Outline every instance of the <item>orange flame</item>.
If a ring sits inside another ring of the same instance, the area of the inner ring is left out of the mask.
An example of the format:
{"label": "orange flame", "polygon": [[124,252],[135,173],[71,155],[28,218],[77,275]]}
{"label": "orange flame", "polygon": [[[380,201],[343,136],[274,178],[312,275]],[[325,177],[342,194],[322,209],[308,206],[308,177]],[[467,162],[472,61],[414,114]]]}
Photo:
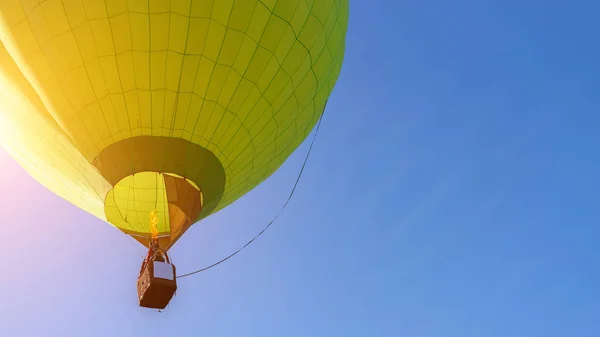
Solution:
{"label": "orange flame", "polygon": [[155,240],[158,238],[158,231],[157,227],[159,222],[158,215],[156,210],[152,210],[149,215],[149,223],[151,231],[152,239]]}

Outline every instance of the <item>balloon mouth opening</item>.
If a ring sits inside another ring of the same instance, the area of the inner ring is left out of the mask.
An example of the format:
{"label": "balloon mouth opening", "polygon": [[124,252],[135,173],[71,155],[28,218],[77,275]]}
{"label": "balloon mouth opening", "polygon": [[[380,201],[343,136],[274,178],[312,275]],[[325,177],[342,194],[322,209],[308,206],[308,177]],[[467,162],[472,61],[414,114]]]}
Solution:
{"label": "balloon mouth opening", "polygon": [[202,190],[192,181],[176,174],[145,171],[133,174],[121,179],[107,194],[105,201],[105,213],[107,221],[148,248],[153,240],[157,240],[161,249],[167,250],[180,238],[191,225],[197,221],[204,206],[204,200]]}
{"label": "balloon mouth opening", "polygon": [[[217,209],[225,190],[226,175],[223,165],[213,152],[199,145],[184,139],[174,137],[152,136],[136,136],[118,141],[101,150],[91,162],[114,190],[121,186],[126,186],[134,177],[136,182],[146,175],[151,175],[146,179],[156,181],[156,177],[150,176],[159,174],[161,179],[178,181],[180,185],[189,185],[185,189],[200,191],[202,210],[199,218],[193,220],[198,220],[207,216]],[[148,221],[148,214],[144,214],[145,220]]]}

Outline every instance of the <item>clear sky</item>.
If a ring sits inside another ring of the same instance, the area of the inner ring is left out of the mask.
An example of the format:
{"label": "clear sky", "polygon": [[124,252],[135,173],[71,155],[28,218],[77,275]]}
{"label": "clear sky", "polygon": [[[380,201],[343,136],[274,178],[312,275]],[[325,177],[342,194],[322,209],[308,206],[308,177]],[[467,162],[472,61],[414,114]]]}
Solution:
{"label": "clear sky", "polygon": [[[173,336],[292,337],[320,336],[491,337],[600,337],[599,205],[600,49],[598,45],[598,1],[455,0],[403,1],[352,1],[345,66],[329,105],[314,151],[294,200],[274,227],[240,255],[215,269],[180,281],[178,294],[163,313],[137,307],[135,283],[143,251],[117,230],[65,202],[29,178],[4,152],[0,152],[0,225],[4,247],[0,272],[0,336],[9,336]],[[193,227],[171,252],[180,273],[210,264],[243,244],[265,225],[284,202],[306,151],[306,143],[274,176],[233,205]]]}

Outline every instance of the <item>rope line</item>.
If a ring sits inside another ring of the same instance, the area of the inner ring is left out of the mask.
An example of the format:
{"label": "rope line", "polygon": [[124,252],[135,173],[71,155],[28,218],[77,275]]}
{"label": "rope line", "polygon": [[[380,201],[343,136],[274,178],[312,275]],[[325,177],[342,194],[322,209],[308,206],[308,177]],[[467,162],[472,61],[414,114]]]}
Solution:
{"label": "rope line", "polygon": [[286,201],[270,222],[256,235],[244,245],[226,257],[206,267],[175,277],[178,278],[182,278],[190,276],[205,271],[214,267],[228,260],[233,257],[239,253],[251,244],[263,234],[279,217],[288,205],[290,202],[298,186],[309,158],[318,133],[320,128],[323,117],[325,113],[325,108],[319,119],[308,150],[305,158],[292,189]]}

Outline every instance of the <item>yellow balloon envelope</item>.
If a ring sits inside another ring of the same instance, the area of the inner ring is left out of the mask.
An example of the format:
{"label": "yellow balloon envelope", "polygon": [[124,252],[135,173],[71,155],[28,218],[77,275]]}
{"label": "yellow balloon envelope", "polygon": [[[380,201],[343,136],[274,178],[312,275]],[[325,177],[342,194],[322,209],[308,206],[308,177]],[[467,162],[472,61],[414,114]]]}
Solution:
{"label": "yellow balloon envelope", "polygon": [[155,237],[163,249],[168,250],[193,223],[227,206],[270,176],[302,142],[317,122],[339,75],[343,59],[348,13],[348,0],[0,0],[0,141],[7,150],[34,178],[65,199],[147,245]]}

